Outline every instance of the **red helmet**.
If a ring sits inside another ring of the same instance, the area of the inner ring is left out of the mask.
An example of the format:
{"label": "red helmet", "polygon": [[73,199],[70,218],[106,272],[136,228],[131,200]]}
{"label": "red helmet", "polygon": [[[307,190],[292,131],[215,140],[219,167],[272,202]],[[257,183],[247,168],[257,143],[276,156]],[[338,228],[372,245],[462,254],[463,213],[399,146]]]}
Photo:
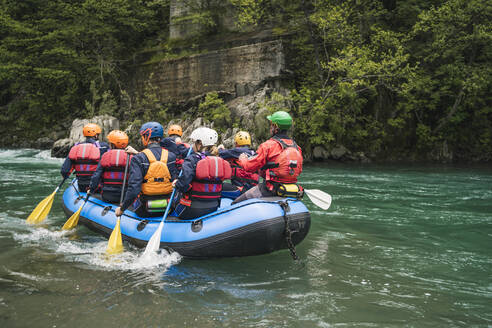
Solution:
{"label": "red helmet", "polygon": [[101,133],[102,131],[99,125],[93,123],[89,123],[83,127],[83,134],[85,137],[94,136],[95,136]]}
{"label": "red helmet", "polygon": [[175,135],[177,135],[181,137],[183,133],[182,131],[182,127],[179,125],[174,124],[170,126],[168,130],[168,136]]}
{"label": "red helmet", "polygon": [[117,148],[121,149],[125,148],[128,144],[129,140],[128,136],[125,132],[118,130],[114,130],[109,133],[107,137],[108,141],[112,144]]}

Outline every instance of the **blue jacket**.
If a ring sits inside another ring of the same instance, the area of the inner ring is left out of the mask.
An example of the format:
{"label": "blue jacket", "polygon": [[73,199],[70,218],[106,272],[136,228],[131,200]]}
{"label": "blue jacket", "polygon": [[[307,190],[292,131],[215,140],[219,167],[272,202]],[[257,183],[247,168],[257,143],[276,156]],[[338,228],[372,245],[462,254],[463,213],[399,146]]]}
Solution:
{"label": "blue jacket", "polygon": [[226,160],[233,159],[238,159],[239,157],[242,153],[247,153],[245,154],[249,156],[248,157],[256,155],[256,152],[252,149],[251,149],[247,146],[240,146],[242,147],[238,147],[231,149],[219,149],[219,156],[224,159]]}
{"label": "blue jacket", "polygon": [[175,154],[178,159],[181,159],[186,157],[188,152],[189,147],[188,149],[184,144],[176,144],[174,138],[172,137],[167,137],[163,139],[160,142],[161,147],[162,147]]}
{"label": "blue jacket", "polygon": [[[137,198],[141,191],[141,186],[150,164],[145,154],[143,153],[138,153],[132,157],[130,164],[128,187],[121,209],[124,210],[131,206],[135,199]],[[178,173],[175,164],[176,156],[173,152],[169,151],[167,164],[172,180],[177,179]],[[162,147],[157,143],[151,143],[147,148],[151,150],[157,160],[160,160]]]}
{"label": "blue jacket", "polygon": [[190,189],[192,180],[195,177],[197,162],[206,157],[209,154],[192,152],[190,155],[184,159],[182,166],[182,175],[178,179],[176,186],[177,190],[182,193],[186,192]]}
{"label": "blue jacket", "polygon": [[[90,137],[87,137],[85,141],[78,144],[88,143],[95,144],[98,142],[99,144],[100,155],[102,156],[104,153],[110,149],[110,145],[105,142],[99,142],[95,139]],[[61,168],[61,175],[65,178],[69,177],[71,169],[72,169],[72,163],[69,157],[67,156]]]}

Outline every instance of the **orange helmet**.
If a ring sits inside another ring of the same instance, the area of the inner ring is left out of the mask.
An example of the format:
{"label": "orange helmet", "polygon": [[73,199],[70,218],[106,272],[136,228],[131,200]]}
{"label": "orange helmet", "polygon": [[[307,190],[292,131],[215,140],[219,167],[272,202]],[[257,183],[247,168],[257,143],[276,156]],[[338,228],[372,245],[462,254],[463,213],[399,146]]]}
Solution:
{"label": "orange helmet", "polygon": [[93,123],[89,123],[83,127],[83,134],[85,137],[94,136],[95,136],[101,133],[101,129],[99,125]]}
{"label": "orange helmet", "polygon": [[179,125],[174,124],[170,126],[168,130],[168,136],[175,135],[177,135],[181,137],[183,133],[182,131],[182,127]]}
{"label": "orange helmet", "polygon": [[107,137],[108,141],[112,144],[117,148],[121,149],[125,148],[128,144],[129,140],[128,136],[125,132],[118,130],[114,130],[109,133]]}

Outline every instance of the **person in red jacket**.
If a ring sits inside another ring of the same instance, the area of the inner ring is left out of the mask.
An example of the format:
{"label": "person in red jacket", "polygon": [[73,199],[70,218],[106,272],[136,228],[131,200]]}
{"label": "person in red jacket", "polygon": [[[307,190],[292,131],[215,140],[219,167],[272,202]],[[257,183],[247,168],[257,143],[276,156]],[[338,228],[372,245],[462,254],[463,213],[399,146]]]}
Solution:
{"label": "person in red jacket", "polygon": [[[127,147],[129,140],[128,136],[125,132],[118,130],[113,130],[107,136],[111,149],[103,154],[95,172],[92,176],[89,187],[91,195],[99,189],[99,185],[101,182],[102,195],[102,199],[107,202],[114,203],[119,203],[124,179],[124,173],[128,157],[124,149]],[[128,185],[128,176],[126,182]]]}
{"label": "person in red jacket", "polygon": [[233,204],[249,199],[254,198],[277,196],[281,196],[298,197],[302,196],[302,188],[297,185],[297,178],[302,171],[302,167],[303,161],[301,148],[287,134],[288,129],[292,126],[292,118],[286,111],[278,111],[273,114],[266,117],[270,122],[270,132],[272,137],[260,145],[257,151],[257,155],[249,158],[246,154],[242,154],[239,158],[238,163],[243,169],[249,172],[254,172],[261,170],[265,181],[250,189],[234,200]]}
{"label": "person in red jacket", "polygon": [[91,178],[97,167],[101,156],[109,149],[109,145],[107,143],[98,141],[100,135],[103,130],[96,124],[90,123],[83,126],[83,134],[86,138],[84,142],[77,143],[71,148],[69,154],[62,165],[61,174],[64,178],[68,178],[73,171],[74,171],[77,177],[77,183],[79,191],[86,192],[89,186]]}

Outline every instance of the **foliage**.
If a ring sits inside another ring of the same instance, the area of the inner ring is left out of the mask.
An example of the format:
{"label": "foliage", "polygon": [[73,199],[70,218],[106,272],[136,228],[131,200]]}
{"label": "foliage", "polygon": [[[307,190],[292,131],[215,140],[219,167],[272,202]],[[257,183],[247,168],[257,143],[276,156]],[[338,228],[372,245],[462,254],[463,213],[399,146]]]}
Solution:
{"label": "foliage", "polygon": [[198,109],[201,115],[209,122],[214,123],[214,127],[220,132],[224,131],[232,124],[231,118],[231,114],[230,109],[226,106],[224,102],[219,96],[217,92],[209,92],[206,96],[202,102],[200,102]]}
{"label": "foliage", "polygon": [[157,0],[149,1],[127,0],[84,0],[72,1],[54,0],[50,1],[36,0],[0,2],[0,109],[2,107],[1,124],[11,128],[1,133],[3,138],[9,138],[13,134],[21,138],[32,138],[39,137],[60,124],[64,124],[65,118],[81,117],[91,113],[113,112],[118,101],[126,78],[126,71],[134,53],[146,44],[141,40],[152,41],[159,36],[162,22],[166,22],[169,7],[167,1]]}
{"label": "foliage", "polygon": [[[271,30],[274,35],[284,39],[288,70],[294,72],[289,95],[273,94],[271,100],[262,105],[270,111],[287,108],[295,118],[295,136],[308,154],[314,146],[321,145],[329,148],[341,143],[351,150],[379,157],[423,157],[446,144],[458,159],[492,160],[492,2],[485,0],[346,0],[185,0],[191,11],[176,19],[201,26],[200,34],[186,40],[166,40],[169,24],[169,0],[50,0],[0,1],[0,123],[3,127],[0,140],[7,141],[14,135],[21,139],[41,137],[51,130],[61,130],[75,117],[109,113],[129,122],[140,123],[145,120],[169,120],[172,106],[163,102],[158,88],[151,83],[152,77],[138,90],[134,90],[133,77],[136,54],[145,49],[159,49],[149,62],[201,52],[209,34],[220,31],[221,20],[231,12],[227,6],[235,7],[238,26],[250,32],[252,27]],[[216,92],[207,94],[197,110],[220,130],[240,123],[231,121],[231,112]]]}
{"label": "foliage", "polygon": [[355,151],[365,151],[371,155],[424,154],[429,153],[444,142],[464,158],[491,159],[492,94],[492,4],[485,0],[434,0],[394,1],[350,0],[341,2],[336,0],[298,1],[271,0],[229,0],[240,13],[239,25],[275,23],[275,29],[289,31],[293,54],[290,58],[291,68],[295,73],[295,83],[292,93],[294,114],[299,122],[295,131],[298,139],[304,140],[309,149],[316,145],[328,146],[342,144]]}

